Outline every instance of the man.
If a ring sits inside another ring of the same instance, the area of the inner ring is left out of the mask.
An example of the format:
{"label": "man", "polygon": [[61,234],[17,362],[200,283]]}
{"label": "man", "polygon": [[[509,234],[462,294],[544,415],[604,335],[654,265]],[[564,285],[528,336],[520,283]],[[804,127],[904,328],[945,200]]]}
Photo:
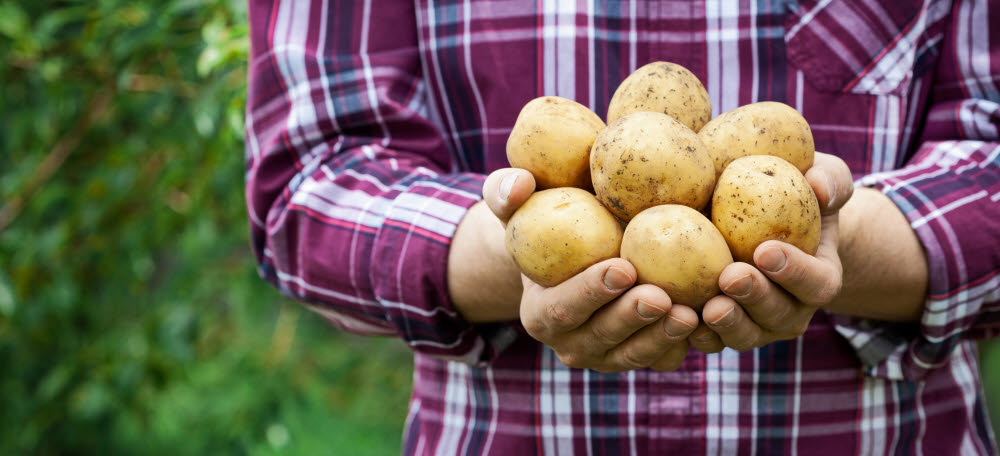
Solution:
{"label": "man", "polygon": [[[996,445],[985,413],[973,340],[992,337],[1000,330],[1000,50],[1000,7],[976,1],[876,2],[667,2],[445,1],[388,2],[318,1],[250,2],[252,53],[247,121],[248,209],[262,275],[340,327],[360,334],[400,336],[415,352],[415,382],[404,444],[407,454],[798,454],[996,454]],[[635,269],[622,258],[602,262],[549,290],[522,279],[503,249],[502,223],[535,189],[530,173],[506,168],[505,141],[521,105],[542,94],[574,99],[603,116],[616,85],[637,66],[657,60],[676,62],[697,74],[709,91],[715,115],[755,101],[778,100],[798,109],[810,123],[819,153],[807,176],[824,209],[822,248],[813,258],[782,242],[768,242],[755,251],[754,264],[733,263],[719,278],[724,295],[711,299],[700,316],[651,286],[635,286]],[[852,177],[863,186],[852,193]]]}

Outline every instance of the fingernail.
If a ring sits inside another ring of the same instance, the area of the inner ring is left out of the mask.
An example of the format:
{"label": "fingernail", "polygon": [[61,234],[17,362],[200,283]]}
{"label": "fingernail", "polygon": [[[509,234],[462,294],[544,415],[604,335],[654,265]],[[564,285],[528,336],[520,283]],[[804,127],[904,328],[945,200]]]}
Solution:
{"label": "fingernail", "polygon": [[637,307],[637,311],[640,316],[646,319],[652,319],[660,317],[667,312],[667,310],[650,304],[642,300],[638,300]]}
{"label": "fingernail", "polygon": [[686,334],[692,331],[694,327],[681,320],[678,319],[672,316],[668,316],[668,318],[664,319],[663,328],[667,334],[673,337],[678,337]]}
{"label": "fingernail", "polygon": [[734,280],[727,285],[724,290],[728,295],[736,297],[742,297],[747,295],[752,288],[753,284],[752,274],[747,274],[735,280]]}
{"label": "fingernail", "polygon": [[618,291],[624,289],[632,284],[633,280],[626,272],[619,268],[615,267],[611,267],[606,272],[603,279],[604,283],[609,290],[614,291]]}
{"label": "fingernail", "polygon": [[833,207],[836,201],[837,193],[837,182],[829,172],[824,170],[823,172],[825,176],[826,180],[828,198],[827,207]]}
{"label": "fingernail", "polygon": [[764,250],[760,255],[757,265],[761,268],[769,272],[775,273],[780,271],[786,265],[786,258],[782,250],[776,247],[771,247]]}
{"label": "fingernail", "polygon": [[713,322],[712,321],[712,325],[719,327],[728,327],[732,325],[735,321],[735,308],[731,308],[727,313]]}
{"label": "fingernail", "polygon": [[500,184],[500,196],[503,201],[507,200],[514,185],[520,174],[516,172],[512,172],[503,177]]}

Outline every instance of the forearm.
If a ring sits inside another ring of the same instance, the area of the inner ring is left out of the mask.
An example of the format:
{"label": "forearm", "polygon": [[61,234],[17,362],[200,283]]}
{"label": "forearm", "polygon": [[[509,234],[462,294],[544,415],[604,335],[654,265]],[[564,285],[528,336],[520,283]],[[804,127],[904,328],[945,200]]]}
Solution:
{"label": "forearm", "polygon": [[497,218],[483,202],[473,205],[460,223],[453,238],[448,259],[448,290],[454,306],[467,321],[478,323],[514,320],[518,318],[518,307],[522,293],[522,286],[519,270],[504,249],[504,229]]}
{"label": "forearm", "polygon": [[923,311],[927,290],[928,276],[927,263],[921,243],[904,216],[893,202],[879,191],[862,188],[856,191],[851,199],[840,212],[840,241],[839,252],[843,266],[843,287],[839,296],[825,308],[831,312],[882,320],[914,323],[919,321]]}

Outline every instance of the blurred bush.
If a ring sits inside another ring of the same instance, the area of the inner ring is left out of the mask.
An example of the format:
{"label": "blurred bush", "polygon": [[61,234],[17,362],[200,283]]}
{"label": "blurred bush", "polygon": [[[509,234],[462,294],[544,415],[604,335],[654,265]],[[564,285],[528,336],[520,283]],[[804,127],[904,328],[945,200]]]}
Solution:
{"label": "blurred bush", "polygon": [[[256,275],[249,248],[243,198],[243,116],[247,38],[244,1],[138,0],[0,2],[0,214],[0,454],[386,454],[397,453],[411,377],[410,354],[394,341],[363,339],[336,333],[317,317],[282,299]],[[984,383],[990,399],[1000,399],[1000,343],[983,344]]]}
{"label": "blurred bush", "polygon": [[243,117],[247,39],[245,1],[135,0],[0,2],[0,235],[0,454],[208,454],[212,453],[397,454],[411,378],[411,355],[395,341],[353,338],[333,331],[314,315],[285,300],[257,276],[250,251],[243,196]]}

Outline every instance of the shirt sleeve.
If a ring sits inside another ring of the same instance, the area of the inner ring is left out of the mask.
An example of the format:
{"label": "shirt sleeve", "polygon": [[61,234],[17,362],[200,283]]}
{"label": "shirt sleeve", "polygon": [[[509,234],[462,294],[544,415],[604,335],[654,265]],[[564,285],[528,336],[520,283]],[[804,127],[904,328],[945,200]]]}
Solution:
{"label": "shirt sleeve", "polygon": [[1000,8],[985,2],[955,3],[949,31],[944,40],[921,142],[913,158],[902,169],[863,177],[859,184],[879,189],[897,205],[922,243],[928,263],[929,287],[920,326],[891,324],[841,316],[831,316],[838,330],[856,348],[870,375],[899,380],[917,380],[948,364],[956,345],[964,341],[989,338],[1000,334],[1000,134],[1000,35],[991,31],[1000,30]]}
{"label": "shirt sleeve", "polygon": [[460,159],[431,120],[421,70],[413,2],[396,2],[392,7],[371,9],[370,2],[272,1],[250,1],[251,59],[248,78],[246,194],[253,246],[261,275],[281,290],[343,329],[357,334],[398,336],[417,352],[472,363],[487,363],[513,339],[514,329],[506,326],[472,325],[463,320],[450,302],[446,284],[447,256],[452,235],[468,208],[480,198],[483,175],[457,172]]}

